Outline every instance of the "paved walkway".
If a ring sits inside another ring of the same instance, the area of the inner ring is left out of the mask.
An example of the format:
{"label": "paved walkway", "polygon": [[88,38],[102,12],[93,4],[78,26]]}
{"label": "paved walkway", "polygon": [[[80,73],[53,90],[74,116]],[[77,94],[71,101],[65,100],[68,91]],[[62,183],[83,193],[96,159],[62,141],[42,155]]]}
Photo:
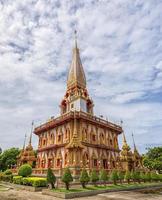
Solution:
{"label": "paved walkway", "polygon": [[[139,192],[112,192],[114,193],[110,193],[100,194],[95,196],[78,198],[72,199],[75,200],[162,200],[162,194],[143,194]],[[1,191],[0,194],[0,200],[62,200],[59,198],[57,198],[45,195],[42,195],[41,192],[32,192],[20,190],[11,189],[13,190],[5,191]]]}

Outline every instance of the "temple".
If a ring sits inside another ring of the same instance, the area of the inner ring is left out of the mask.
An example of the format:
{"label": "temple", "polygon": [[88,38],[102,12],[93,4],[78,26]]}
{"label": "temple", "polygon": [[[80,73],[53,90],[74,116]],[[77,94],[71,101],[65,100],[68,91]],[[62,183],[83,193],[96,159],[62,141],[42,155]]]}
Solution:
{"label": "temple", "polygon": [[134,153],[131,152],[124,135],[122,151],[120,152],[118,141],[118,136],[123,133],[122,126],[95,116],[93,110],[94,104],[88,93],[86,78],[80,56],[80,53],[77,42],[77,38],[75,38],[75,43],[72,54],[72,60],[67,79],[67,88],[64,96],[60,104],[60,116],[56,118],[51,118],[51,120],[35,128],[34,133],[39,137],[38,152],[35,173],[38,174],[46,174],[48,168],[50,167],[56,175],[60,175],[63,168],[69,167],[74,175],[78,175],[81,169],[85,168],[89,171],[94,168],[97,170],[103,168],[110,172],[113,169],[119,169],[123,170],[130,169],[130,170],[134,168],[134,162],[137,166],[139,165],[140,155],[135,147]]}
{"label": "temple", "polygon": [[32,126],[30,136],[28,145],[25,148],[26,138],[26,133],[25,135],[24,144],[22,150],[21,149],[20,153],[17,158],[17,167],[19,167],[24,164],[29,164],[33,167],[35,167],[36,161],[36,155],[33,148],[32,143],[32,137],[33,127],[33,123],[32,121]]}

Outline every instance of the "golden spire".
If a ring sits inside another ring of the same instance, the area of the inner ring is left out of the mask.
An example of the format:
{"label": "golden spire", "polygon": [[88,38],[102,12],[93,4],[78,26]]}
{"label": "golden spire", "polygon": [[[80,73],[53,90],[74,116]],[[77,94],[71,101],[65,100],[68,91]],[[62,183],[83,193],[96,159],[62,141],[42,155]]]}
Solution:
{"label": "golden spire", "polygon": [[29,144],[31,147],[32,140],[32,136],[34,124],[34,121],[32,121],[31,131],[30,135]]}
{"label": "golden spire", "polygon": [[138,155],[139,155],[139,153],[136,146],[133,133],[132,132],[132,136],[134,148],[134,153]]}
{"label": "golden spire", "polygon": [[83,67],[81,61],[78,47],[77,46],[77,33],[76,29],[74,33],[75,35],[75,45],[73,49],[72,63],[71,64],[69,71],[67,82],[67,87],[70,88],[77,85],[84,88],[86,87],[86,79]]}
{"label": "golden spire", "polygon": [[25,147],[26,139],[27,135],[25,134],[24,140],[23,149],[24,151]]}
{"label": "golden spire", "polygon": [[134,136],[132,132],[133,145],[134,145],[134,151],[137,150],[135,143]]}

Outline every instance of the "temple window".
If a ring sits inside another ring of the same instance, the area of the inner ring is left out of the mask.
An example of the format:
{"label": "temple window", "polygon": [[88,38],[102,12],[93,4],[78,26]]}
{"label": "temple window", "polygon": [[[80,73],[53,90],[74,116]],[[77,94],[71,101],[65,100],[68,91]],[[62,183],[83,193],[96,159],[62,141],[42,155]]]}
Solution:
{"label": "temple window", "polygon": [[92,139],[95,143],[96,139],[96,135],[93,134],[92,137]]}
{"label": "temple window", "polygon": [[74,108],[74,104],[71,104],[71,108]]}
{"label": "temple window", "polygon": [[61,135],[58,135],[58,142],[62,141],[61,140]]}
{"label": "temple window", "polygon": [[57,167],[59,167],[61,162],[60,163],[60,159],[57,159],[57,165],[56,163]]}
{"label": "temple window", "polygon": [[43,146],[45,146],[46,142],[45,138],[43,141]]}
{"label": "temple window", "polygon": [[67,154],[65,154],[65,164],[66,166],[68,161],[67,160]]}
{"label": "temple window", "polygon": [[42,160],[41,163],[41,167],[44,168],[45,168],[45,160]]}
{"label": "temple window", "polygon": [[52,167],[52,159],[48,159],[48,166],[49,168]]}
{"label": "temple window", "polygon": [[96,167],[97,167],[97,159],[94,159],[93,162],[93,166]]}
{"label": "temple window", "polygon": [[103,159],[103,168],[106,169],[108,168],[107,159]]}
{"label": "temple window", "polygon": [[112,139],[110,139],[110,144],[112,147],[113,142],[112,144]]}

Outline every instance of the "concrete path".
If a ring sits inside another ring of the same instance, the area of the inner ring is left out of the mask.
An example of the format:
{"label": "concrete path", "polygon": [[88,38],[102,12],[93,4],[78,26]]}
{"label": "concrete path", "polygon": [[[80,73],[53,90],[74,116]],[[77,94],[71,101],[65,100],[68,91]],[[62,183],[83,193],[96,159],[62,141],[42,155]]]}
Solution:
{"label": "concrete path", "polygon": [[[144,194],[137,192],[115,192],[111,193],[107,193],[89,197],[76,198],[72,200],[162,200],[162,194]],[[32,192],[20,190],[11,189],[13,190],[5,191],[1,191],[0,194],[0,200],[62,200],[59,198],[57,198],[45,195],[42,195],[41,192]]]}

